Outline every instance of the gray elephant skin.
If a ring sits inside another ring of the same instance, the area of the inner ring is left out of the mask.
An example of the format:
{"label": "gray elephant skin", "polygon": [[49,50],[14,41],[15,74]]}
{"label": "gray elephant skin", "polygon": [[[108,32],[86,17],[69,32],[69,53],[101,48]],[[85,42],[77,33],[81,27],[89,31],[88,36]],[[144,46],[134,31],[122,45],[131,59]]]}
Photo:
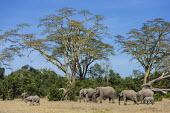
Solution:
{"label": "gray elephant skin", "polygon": [[96,95],[95,96],[97,97],[96,102],[97,103],[100,98],[100,103],[102,103],[102,99],[103,97],[108,98],[109,98],[109,104],[112,99],[112,103],[114,103],[115,91],[115,89],[111,87],[98,87],[95,89]]}
{"label": "gray elephant skin", "polygon": [[81,89],[79,93],[79,98],[81,103],[82,97],[85,103],[85,101],[88,102],[89,100],[90,97],[94,103],[95,99],[95,96],[94,98],[95,94],[95,90],[91,88],[87,89]]}
{"label": "gray elephant skin", "polygon": [[133,90],[124,90],[120,92],[119,95],[119,106],[120,104],[120,98],[123,97],[124,105],[126,105],[127,101],[127,100],[131,100],[134,101],[134,104],[138,104],[137,99],[137,93]]}
{"label": "gray elephant skin", "polygon": [[26,98],[25,102],[28,103],[26,102],[30,101],[30,105],[34,105],[34,102],[36,102],[36,105],[40,105],[40,100],[39,96],[30,96]]}
{"label": "gray elephant skin", "polygon": [[154,98],[152,97],[145,97],[144,99],[144,103],[148,103],[147,104],[151,103],[153,106],[154,102]]}
{"label": "gray elephant skin", "polygon": [[137,95],[141,98],[141,103],[144,103],[144,98],[147,97],[153,97],[154,93],[151,89],[144,89],[140,90],[138,93],[137,91]]}
{"label": "gray elephant skin", "polygon": [[63,90],[63,95],[61,96],[65,99],[67,99],[67,90],[64,88],[59,88],[59,90]]}
{"label": "gray elephant skin", "polygon": [[23,93],[22,92],[21,97],[23,101],[26,97],[27,99],[27,93]]}

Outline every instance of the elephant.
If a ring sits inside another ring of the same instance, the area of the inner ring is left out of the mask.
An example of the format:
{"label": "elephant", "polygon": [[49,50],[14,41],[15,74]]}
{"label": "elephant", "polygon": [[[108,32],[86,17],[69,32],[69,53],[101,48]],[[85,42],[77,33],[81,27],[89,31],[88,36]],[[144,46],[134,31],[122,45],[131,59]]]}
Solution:
{"label": "elephant", "polygon": [[95,90],[95,99],[97,96],[96,103],[97,103],[100,98],[100,103],[102,103],[102,98],[104,97],[109,98],[109,104],[112,99],[112,103],[114,103],[115,89],[111,87],[97,87]]}
{"label": "elephant", "polygon": [[147,104],[151,103],[153,106],[154,102],[154,98],[152,97],[145,97],[144,99],[144,103],[148,102],[147,103]]}
{"label": "elephant", "polygon": [[23,100],[27,97],[27,93],[22,93],[21,96],[22,100]]}
{"label": "elephant", "polygon": [[27,97],[25,102],[28,103],[26,102],[30,101],[30,105],[34,105],[34,103],[35,101],[37,105],[40,105],[40,100],[39,96],[31,96]]}
{"label": "elephant", "polygon": [[67,99],[67,90],[64,88],[59,88],[59,90],[63,90],[63,95],[62,95],[64,99]]}
{"label": "elephant", "polygon": [[147,97],[153,97],[154,93],[151,89],[143,89],[138,92],[137,93],[138,96],[141,97],[141,103],[144,103],[144,98]]}
{"label": "elephant", "polygon": [[83,97],[83,99],[85,103],[85,98],[84,100],[85,96],[84,91],[88,89],[81,89],[79,92],[79,97],[80,103]]}
{"label": "elephant", "polygon": [[[92,98],[93,103],[95,100],[94,101],[95,97],[94,98],[95,94],[95,90],[91,88],[87,89],[84,89],[80,90],[79,95],[80,99],[80,103],[82,98],[83,98],[85,103],[85,101],[88,102],[90,97],[91,98]],[[84,100],[84,98],[85,98],[85,99]]]}
{"label": "elephant", "polygon": [[137,93],[133,90],[124,90],[120,92],[119,95],[119,106],[120,104],[120,98],[123,97],[124,103],[125,106],[127,101],[127,100],[131,100],[135,102],[133,103],[138,105],[137,98]]}

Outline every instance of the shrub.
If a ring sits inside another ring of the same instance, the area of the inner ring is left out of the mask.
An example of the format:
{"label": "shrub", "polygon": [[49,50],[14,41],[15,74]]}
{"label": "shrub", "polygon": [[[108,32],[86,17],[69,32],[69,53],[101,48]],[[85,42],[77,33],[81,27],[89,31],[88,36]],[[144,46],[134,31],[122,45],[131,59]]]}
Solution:
{"label": "shrub", "polygon": [[77,99],[78,99],[76,95],[79,91],[79,89],[75,86],[70,86],[68,89],[68,99],[71,101],[77,101]]}
{"label": "shrub", "polygon": [[164,96],[161,92],[156,92],[154,95],[154,100],[157,101],[162,101],[162,100]]}
{"label": "shrub", "polygon": [[53,85],[52,85],[49,90],[48,100],[51,101],[58,101],[62,100],[63,92],[63,90],[58,90],[60,89],[55,87],[57,86]]}

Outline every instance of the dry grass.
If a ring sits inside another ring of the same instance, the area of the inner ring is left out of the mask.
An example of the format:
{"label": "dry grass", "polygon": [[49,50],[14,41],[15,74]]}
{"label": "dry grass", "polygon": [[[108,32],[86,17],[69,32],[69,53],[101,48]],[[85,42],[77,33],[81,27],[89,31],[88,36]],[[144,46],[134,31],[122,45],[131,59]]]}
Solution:
{"label": "dry grass", "polygon": [[123,104],[123,102],[121,102],[121,106],[120,104],[119,106],[117,100],[115,104],[109,103],[107,102],[109,101],[105,101],[102,103],[94,103],[90,102],[88,103],[82,102],[78,102],[62,101],[50,102],[46,99],[41,99],[41,105],[39,106],[30,106],[28,102],[26,105],[26,103],[18,99],[17,100],[5,101],[1,101],[0,99],[0,113],[170,113],[170,100],[164,99],[160,102],[155,102],[155,104],[153,105],[139,104],[141,105],[133,105],[133,102],[128,101],[128,103],[125,107]]}

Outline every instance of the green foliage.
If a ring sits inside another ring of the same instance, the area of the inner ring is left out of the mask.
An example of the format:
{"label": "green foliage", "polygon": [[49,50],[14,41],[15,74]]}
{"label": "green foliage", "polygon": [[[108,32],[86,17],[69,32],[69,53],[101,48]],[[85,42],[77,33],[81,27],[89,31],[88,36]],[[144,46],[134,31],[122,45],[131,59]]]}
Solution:
{"label": "green foliage", "polygon": [[157,101],[162,101],[163,97],[164,99],[164,94],[160,93],[161,92],[156,92],[154,95],[154,100]]}
{"label": "green foliage", "polygon": [[[94,77],[90,76],[84,80],[79,80],[77,79],[74,86],[69,86],[66,78],[58,75],[53,71],[46,69],[37,70],[29,66],[24,66],[24,68],[18,70],[14,72],[13,72],[7,76],[4,76],[4,77],[3,81],[1,78],[0,83],[0,96],[3,100],[8,99],[12,99],[20,97],[21,93],[26,92],[30,95],[38,95],[42,97],[48,96],[49,101],[57,101],[62,99],[62,95],[61,91],[57,90],[60,88],[66,88],[68,92],[67,99],[71,101],[75,101],[77,100],[79,95],[79,91],[84,88],[92,88],[108,86],[115,88],[117,96],[121,90],[130,89],[137,91],[141,90],[142,81],[143,81],[142,75],[143,74],[136,70],[132,74],[131,76],[123,78],[119,75],[120,74],[113,71],[115,70],[110,69],[108,75],[108,83],[105,76],[104,74],[103,76],[102,68],[104,68],[98,65],[100,64],[95,64],[95,66],[99,67],[101,68],[96,68],[96,73]],[[159,88],[164,88],[169,87],[170,78],[165,80],[161,80],[164,82],[159,81],[154,83],[153,85],[154,87],[159,86]],[[168,95],[164,95],[161,93],[155,93],[155,100],[156,100],[160,101],[163,97],[168,98],[170,98],[170,93],[166,94]],[[152,76],[149,77],[150,80],[154,79],[159,76],[161,72],[157,72],[156,75]]]}
{"label": "green foliage", "polygon": [[13,72],[7,76],[4,77],[4,80],[0,80],[0,97],[4,99],[12,99],[20,97],[21,93],[26,92],[29,94],[27,95],[40,95],[38,96],[43,97],[47,96],[49,88],[55,83],[58,88],[61,87],[65,87],[67,83],[67,82],[66,78],[62,77],[58,75],[53,71],[47,69],[43,69],[39,70],[33,68],[27,65],[25,66],[23,66],[22,69],[16,70],[18,71]]}
{"label": "green foliage", "polygon": [[170,101],[170,92],[168,92],[165,96],[166,99],[167,97]]}
{"label": "green foliage", "polygon": [[49,88],[49,92],[48,99],[50,101],[58,101],[62,100],[63,92],[63,90],[59,90],[59,88],[57,88],[56,84],[54,84]]}
{"label": "green foliage", "polygon": [[79,92],[79,88],[75,86],[69,86],[68,91],[68,99],[71,101],[77,101],[78,97],[77,99],[77,95]]}
{"label": "green foliage", "polygon": [[5,68],[0,68],[0,79],[4,79]]}

